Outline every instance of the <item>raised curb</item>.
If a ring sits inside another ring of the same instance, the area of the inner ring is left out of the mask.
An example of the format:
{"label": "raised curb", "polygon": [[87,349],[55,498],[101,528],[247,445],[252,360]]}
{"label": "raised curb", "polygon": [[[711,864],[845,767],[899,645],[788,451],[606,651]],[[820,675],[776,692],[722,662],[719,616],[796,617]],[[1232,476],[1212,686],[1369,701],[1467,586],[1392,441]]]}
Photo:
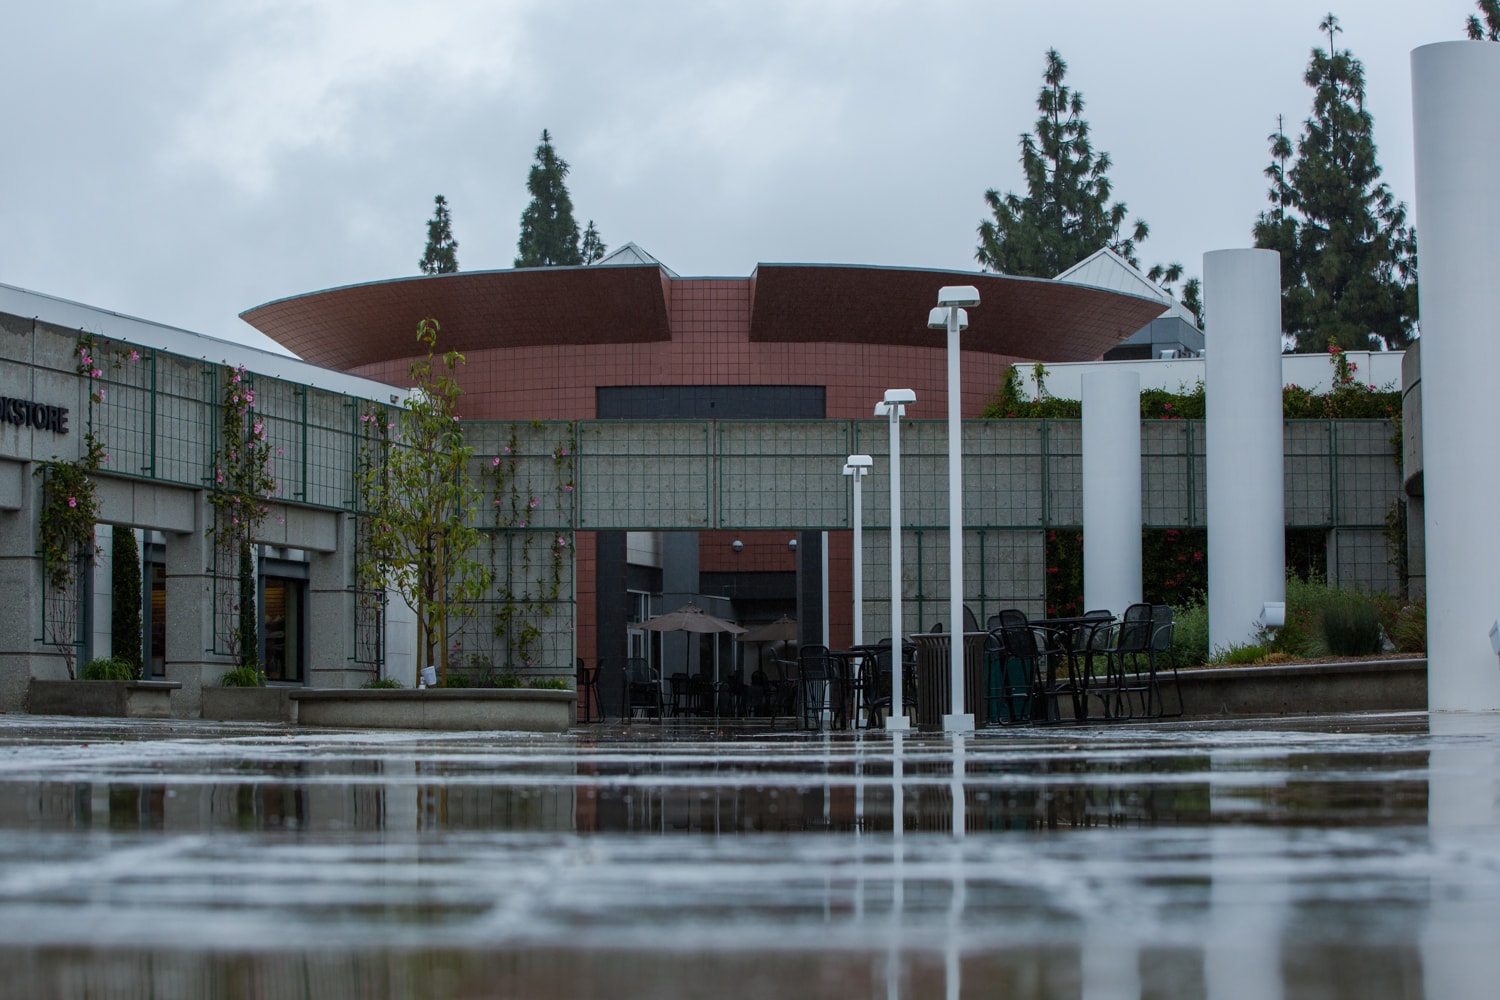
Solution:
{"label": "raised curb", "polygon": [[342,728],[367,728],[451,731],[498,730],[538,732],[565,732],[573,723],[578,694],[572,690],[434,688],[430,689],[306,689],[290,691],[300,725]]}
{"label": "raised curb", "polygon": [[[1425,711],[1427,707],[1427,659],[1421,658],[1221,668],[1196,668],[1179,672],[1185,719],[1202,719],[1245,716],[1323,714],[1392,711]],[[1174,700],[1169,687],[1165,695],[1170,709]],[[1170,673],[1163,679],[1170,683]]]}
{"label": "raised curb", "polygon": [[88,717],[139,718],[172,718],[171,695],[183,686],[180,681],[113,681],[79,680],[53,681],[32,679],[29,684],[26,703],[26,712],[36,715],[66,715]]}
{"label": "raised curb", "polygon": [[269,687],[206,687],[202,689],[202,704],[201,715],[205,720],[292,723],[298,722],[298,704],[292,697],[296,689],[288,687]]}

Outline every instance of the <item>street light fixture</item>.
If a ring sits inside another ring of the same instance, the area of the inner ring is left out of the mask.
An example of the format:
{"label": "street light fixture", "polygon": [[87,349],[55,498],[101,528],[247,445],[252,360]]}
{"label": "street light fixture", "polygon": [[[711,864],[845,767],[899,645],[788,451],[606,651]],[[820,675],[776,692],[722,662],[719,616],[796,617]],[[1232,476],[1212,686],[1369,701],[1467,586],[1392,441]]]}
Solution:
{"label": "street light fixture", "polygon": [[910,729],[903,705],[903,658],[904,636],[902,624],[901,489],[899,418],[904,416],[906,404],[915,402],[915,392],[910,389],[892,389],[885,392],[883,401],[875,405],[875,415],[888,417],[889,425],[890,483],[890,559],[891,569],[890,602],[892,674],[892,702],[886,725],[887,731],[902,731]]}
{"label": "street light fixture", "polygon": [[862,480],[874,464],[870,455],[849,455],[841,472],[846,476],[851,476],[853,486],[853,646],[863,645],[863,591],[862,568]]}
{"label": "street light fixture", "polygon": [[944,732],[969,732],[975,729],[974,714],[964,712],[964,641],[962,484],[961,433],[961,384],[959,354],[959,333],[969,325],[965,307],[978,306],[980,299],[976,286],[944,286],[938,293],[938,306],[929,312],[928,328],[947,330],[947,362],[950,589],[951,593],[950,666],[951,712],[942,718]]}

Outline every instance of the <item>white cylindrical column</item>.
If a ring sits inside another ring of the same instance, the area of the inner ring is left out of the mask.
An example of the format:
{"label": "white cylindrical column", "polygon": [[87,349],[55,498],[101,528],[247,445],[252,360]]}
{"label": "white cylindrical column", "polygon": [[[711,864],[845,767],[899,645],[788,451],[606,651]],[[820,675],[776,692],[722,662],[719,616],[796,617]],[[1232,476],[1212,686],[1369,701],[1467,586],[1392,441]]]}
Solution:
{"label": "white cylindrical column", "polygon": [[1426,45],[1412,52],[1416,209],[1421,226],[1420,288],[1423,480],[1424,484],[1428,641],[1428,706],[1431,711],[1500,710],[1500,671],[1487,634],[1500,614],[1500,459],[1495,445],[1500,431],[1500,330],[1500,286],[1494,275],[1500,263],[1500,201],[1495,190],[1495,164],[1500,161],[1500,119],[1493,98],[1500,90],[1500,44],[1462,41]]}
{"label": "white cylindrical column", "polygon": [[1119,616],[1129,604],[1140,602],[1142,593],[1142,535],[1140,379],[1137,372],[1113,369],[1086,373],[1082,377],[1082,475],[1084,555],[1084,609],[1107,609]]}
{"label": "white cylindrical column", "polygon": [[1245,249],[1210,252],[1204,255],[1205,308],[1211,319],[1205,354],[1209,644],[1215,650],[1252,641],[1265,604],[1285,601],[1285,539],[1283,483],[1283,441],[1279,254],[1271,250]]}

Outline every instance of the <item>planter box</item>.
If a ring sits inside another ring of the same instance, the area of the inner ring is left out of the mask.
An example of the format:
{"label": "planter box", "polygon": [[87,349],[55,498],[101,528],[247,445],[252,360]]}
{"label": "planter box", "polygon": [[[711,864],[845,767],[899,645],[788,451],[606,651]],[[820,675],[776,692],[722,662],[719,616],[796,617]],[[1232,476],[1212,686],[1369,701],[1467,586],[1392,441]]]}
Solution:
{"label": "planter box", "polygon": [[207,720],[282,723],[294,723],[298,721],[298,703],[291,698],[297,688],[268,686],[264,687],[206,687],[202,689],[202,718]]}
{"label": "planter box", "polygon": [[571,690],[434,688],[428,689],[295,689],[290,692],[301,725],[341,728],[371,728],[458,731],[495,730],[542,732],[565,732],[573,722],[578,694]]}
{"label": "planter box", "polygon": [[171,693],[183,687],[180,681],[88,681],[84,680],[48,681],[33,679],[29,685],[26,708],[30,714],[125,718],[172,718]]}
{"label": "planter box", "polygon": [[[1192,669],[1180,672],[1185,718],[1204,719],[1225,717],[1427,710],[1427,663],[1425,659],[1396,659],[1273,666]],[[1175,707],[1170,689],[1166,694],[1169,706]]]}

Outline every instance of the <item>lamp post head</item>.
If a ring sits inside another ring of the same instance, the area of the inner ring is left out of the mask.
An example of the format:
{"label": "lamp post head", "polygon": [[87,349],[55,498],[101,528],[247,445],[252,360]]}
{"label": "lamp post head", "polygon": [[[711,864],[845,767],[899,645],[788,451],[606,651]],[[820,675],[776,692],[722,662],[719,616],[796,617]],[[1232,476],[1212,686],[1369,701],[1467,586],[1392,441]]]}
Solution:
{"label": "lamp post head", "polygon": [[905,416],[905,404],[915,402],[916,397],[914,391],[910,389],[892,389],[886,391],[882,402],[876,404],[874,410],[874,416],[883,416],[893,419]]}
{"label": "lamp post head", "polygon": [[849,455],[842,470],[844,475],[859,477],[867,473],[873,466],[873,461],[870,455]]}
{"label": "lamp post head", "polygon": [[980,297],[977,287],[970,285],[963,286],[944,286],[939,290],[938,301],[939,307],[977,307],[980,303]]}
{"label": "lamp post head", "polygon": [[938,330],[944,330],[948,329],[951,313],[956,311],[958,318],[958,328],[962,330],[967,329],[969,323],[966,309],[939,306],[930,310],[927,324],[929,329]]}

